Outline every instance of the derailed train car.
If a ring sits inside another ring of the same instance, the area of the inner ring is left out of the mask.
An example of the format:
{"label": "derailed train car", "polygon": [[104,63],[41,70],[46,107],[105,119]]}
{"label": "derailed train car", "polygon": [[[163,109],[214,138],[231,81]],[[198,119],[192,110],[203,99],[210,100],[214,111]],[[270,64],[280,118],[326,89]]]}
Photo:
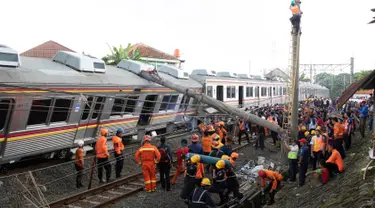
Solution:
{"label": "derailed train car", "polygon": [[[84,140],[86,145],[94,145],[100,127],[107,127],[113,134],[118,127],[126,130],[125,137],[135,135],[138,128],[143,127],[148,131],[165,129],[169,125],[173,125],[178,114],[190,115],[196,112],[194,105],[181,111],[181,100],[186,107],[187,101],[194,103],[188,98],[184,98],[184,95],[145,80],[126,70],[126,67],[136,67],[146,70],[152,66],[136,62],[119,63],[118,67],[106,66],[102,60],[79,54],[61,51],[51,60],[41,58],[19,57],[17,53],[13,53],[8,51],[8,53],[0,53],[0,60],[7,60],[0,63],[0,164],[16,161],[26,157],[40,155],[51,157],[55,156],[64,157],[70,149],[75,147],[78,140]],[[201,91],[202,85],[186,76],[175,76],[167,70],[165,73],[161,72],[162,77]]]}

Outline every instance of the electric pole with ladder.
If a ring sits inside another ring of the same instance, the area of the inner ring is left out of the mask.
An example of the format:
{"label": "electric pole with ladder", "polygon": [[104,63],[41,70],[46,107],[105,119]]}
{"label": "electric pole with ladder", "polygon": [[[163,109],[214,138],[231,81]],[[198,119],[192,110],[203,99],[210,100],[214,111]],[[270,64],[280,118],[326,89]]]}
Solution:
{"label": "electric pole with ladder", "polygon": [[[293,141],[297,140],[298,136],[298,107],[299,85],[299,57],[300,43],[301,29],[300,27],[297,34],[296,28],[292,26],[291,32],[289,54],[289,64],[288,68],[289,80],[286,87],[286,101],[284,109],[284,119],[283,128],[290,143]],[[297,0],[294,3],[300,8],[301,1]],[[283,153],[287,153],[284,147],[282,150]],[[280,146],[283,147],[283,145]]]}

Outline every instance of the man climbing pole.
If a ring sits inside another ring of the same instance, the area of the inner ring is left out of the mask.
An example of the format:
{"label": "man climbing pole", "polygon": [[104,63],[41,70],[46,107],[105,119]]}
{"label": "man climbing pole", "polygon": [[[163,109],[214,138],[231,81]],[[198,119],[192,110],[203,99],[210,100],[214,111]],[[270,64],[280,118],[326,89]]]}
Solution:
{"label": "man climbing pole", "polygon": [[292,34],[298,34],[300,28],[300,24],[302,12],[300,10],[299,4],[302,3],[298,0],[295,2],[294,0],[291,2],[290,9],[291,11],[293,16],[290,19],[290,20],[292,24],[294,33],[292,31]]}

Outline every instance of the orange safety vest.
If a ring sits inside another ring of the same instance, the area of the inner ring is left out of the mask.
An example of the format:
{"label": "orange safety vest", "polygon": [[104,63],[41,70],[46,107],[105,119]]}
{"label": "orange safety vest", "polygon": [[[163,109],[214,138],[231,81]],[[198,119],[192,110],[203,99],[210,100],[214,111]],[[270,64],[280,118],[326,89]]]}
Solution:
{"label": "orange safety vest", "polygon": [[319,137],[315,136],[311,139],[313,139],[313,146],[312,148],[313,152],[317,152],[322,151],[324,146],[323,137],[321,134]]}
{"label": "orange safety vest", "polygon": [[245,128],[244,127],[244,123],[245,122],[241,121],[239,127],[239,128],[242,132]]}
{"label": "orange safety vest", "polygon": [[296,4],[295,6],[292,6],[291,9],[293,15],[301,13],[299,12],[299,8]]}
{"label": "orange safety vest", "polygon": [[95,150],[96,148],[96,157],[99,158],[107,158],[109,155],[107,148],[107,138],[103,136],[102,136],[97,140]]}
{"label": "orange safety vest", "polygon": [[211,146],[212,144],[212,138],[209,136],[205,137],[203,137],[202,140],[202,147],[204,152],[211,152],[212,150]]}
{"label": "orange safety vest", "polygon": [[123,146],[122,139],[120,137],[116,136],[115,135],[112,139],[113,146],[115,151],[117,155],[121,154],[121,153],[124,149],[124,144]]}
{"label": "orange safety vest", "polygon": [[84,166],[84,159],[83,148],[81,148],[79,147],[76,151],[75,160],[75,164],[80,167],[83,168]]}
{"label": "orange safety vest", "polygon": [[345,127],[339,122],[337,122],[334,126],[334,135],[337,137],[334,139],[339,139],[343,138],[343,135],[345,131]]}

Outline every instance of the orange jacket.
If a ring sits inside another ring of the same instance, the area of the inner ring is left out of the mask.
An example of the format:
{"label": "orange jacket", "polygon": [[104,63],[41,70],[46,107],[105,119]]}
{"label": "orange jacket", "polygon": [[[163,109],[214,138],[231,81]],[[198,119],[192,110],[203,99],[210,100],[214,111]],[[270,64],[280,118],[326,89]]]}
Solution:
{"label": "orange jacket", "polygon": [[102,136],[97,140],[95,150],[96,148],[96,157],[99,158],[107,158],[109,155],[107,148],[107,138],[103,136]]}
{"label": "orange jacket", "polygon": [[245,123],[242,119],[242,121],[240,121],[239,128],[241,131],[245,130]]}
{"label": "orange jacket", "polygon": [[145,143],[143,146],[138,149],[135,155],[135,159],[138,164],[139,164],[142,162],[148,162],[152,161],[156,163],[158,163],[160,160],[161,156],[159,150],[153,145],[149,143]]}
{"label": "orange jacket", "polygon": [[116,136],[115,135],[112,139],[113,146],[115,151],[117,155],[121,154],[121,153],[124,149],[124,144],[123,146],[122,139],[120,137]]}
{"label": "orange jacket", "polygon": [[204,124],[202,122],[200,125],[199,123],[199,128],[202,134],[203,135],[206,130],[206,128]]}
{"label": "orange jacket", "polygon": [[344,164],[341,156],[339,152],[335,149],[333,149],[332,152],[331,156],[330,156],[326,162],[327,163],[333,163],[337,165],[340,172],[342,172],[344,169]]}
{"label": "orange jacket", "polygon": [[75,159],[75,164],[82,168],[84,167],[84,159],[83,148],[80,148],[80,147],[76,150]]}
{"label": "orange jacket", "polygon": [[339,139],[343,138],[344,132],[345,134],[345,129],[344,125],[339,122],[336,122],[334,125],[334,133],[335,139]]}
{"label": "orange jacket", "polygon": [[209,136],[205,137],[202,138],[202,143],[203,151],[206,152],[211,152],[212,150],[211,146],[212,144],[212,138]]}
{"label": "orange jacket", "polygon": [[295,6],[291,6],[290,10],[291,9],[293,16],[295,14],[299,14],[299,8],[296,4]]}
{"label": "orange jacket", "polygon": [[269,180],[273,181],[272,187],[271,190],[275,190],[277,187],[277,181],[281,181],[283,178],[283,176],[277,172],[268,170],[264,170],[266,174],[266,178],[259,178],[261,179],[261,186],[264,187],[265,185],[265,181],[267,177]]}

